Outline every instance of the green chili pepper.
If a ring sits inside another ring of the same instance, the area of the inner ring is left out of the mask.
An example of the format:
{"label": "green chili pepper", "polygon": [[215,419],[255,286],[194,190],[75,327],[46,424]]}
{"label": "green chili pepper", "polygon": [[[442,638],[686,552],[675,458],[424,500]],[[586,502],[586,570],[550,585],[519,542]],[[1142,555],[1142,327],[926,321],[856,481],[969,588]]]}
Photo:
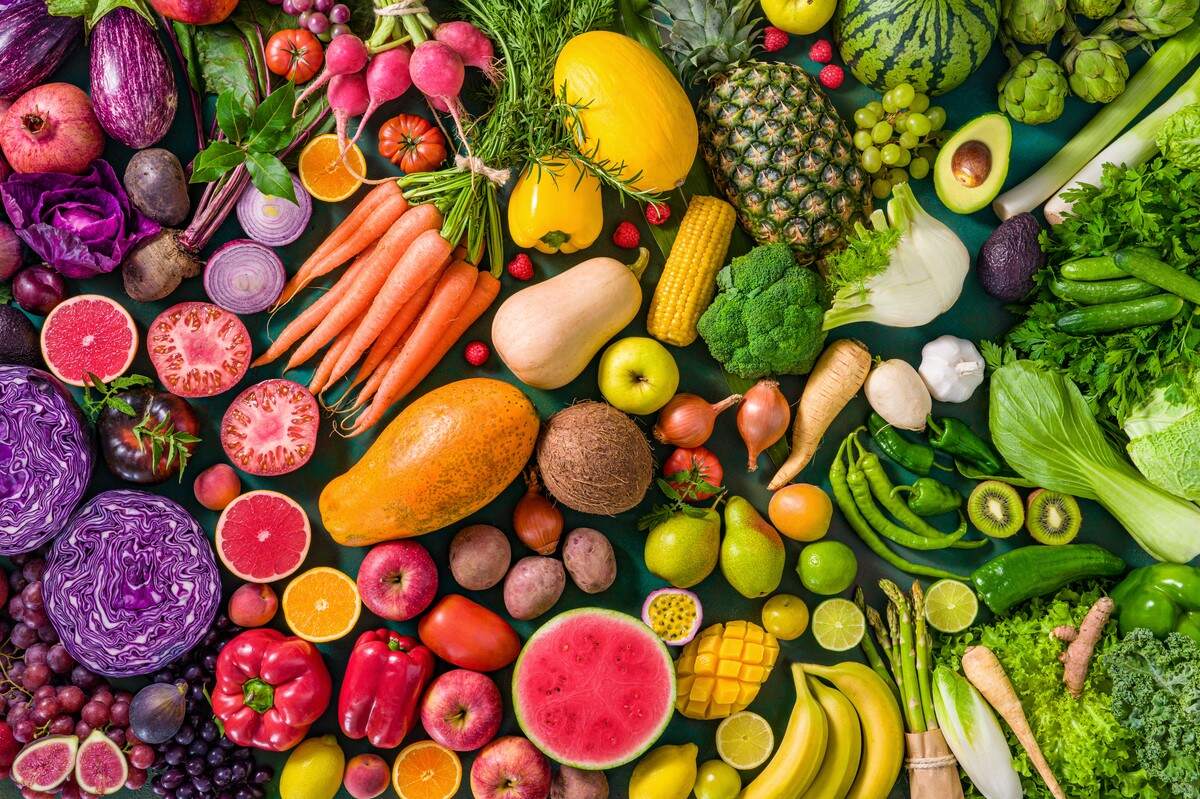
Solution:
{"label": "green chili pepper", "polygon": [[956,510],[962,505],[962,496],[954,489],[931,477],[920,477],[911,485],[898,485],[892,489],[892,494],[907,494],[905,501],[908,508],[914,513],[922,517],[934,516]]}
{"label": "green chili pepper", "polygon": [[924,444],[912,442],[904,438],[899,432],[876,413],[872,412],[868,419],[868,429],[877,446],[893,461],[910,472],[920,475],[928,475],[934,464],[934,452],[932,448]]}
{"label": "green chili pepper", "polygon": [[930,431],[929,442],[933,448],[974,464],[989,475],[999,474],[1004,468],[1004,463],[992,445],[972,431],[966,423],[951,417],[945,417],[939,422],[928,416],[927,423]]}

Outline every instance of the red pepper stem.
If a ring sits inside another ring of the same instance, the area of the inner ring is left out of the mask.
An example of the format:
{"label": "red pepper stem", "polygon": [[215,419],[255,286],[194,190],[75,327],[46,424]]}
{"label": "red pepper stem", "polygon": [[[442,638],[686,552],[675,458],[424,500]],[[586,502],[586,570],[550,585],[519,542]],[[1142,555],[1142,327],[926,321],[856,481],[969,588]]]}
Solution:
{"label": "red pepper stem", "polygon": [[261,715],[274,706],[274,688],[257,677],[246,681],[243,685],[243,700],[245,705]]}
{"label": "red pepper stem", "polygon": [[389,637],[387,644],[389,651],[402,651],[403,648],[400,641],[394,637]]}

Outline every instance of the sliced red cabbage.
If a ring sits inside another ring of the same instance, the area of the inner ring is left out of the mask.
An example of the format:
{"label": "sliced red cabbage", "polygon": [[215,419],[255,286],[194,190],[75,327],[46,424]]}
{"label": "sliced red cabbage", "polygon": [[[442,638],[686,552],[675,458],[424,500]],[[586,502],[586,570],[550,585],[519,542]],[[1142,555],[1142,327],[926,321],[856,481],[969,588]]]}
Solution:
{"label": "sliced red cabbage", "polygon": [[238,239],[229,242],[215,251],[206,264],[203,279],[206,293],[215,304],[235,314],[243,315],[256,313],[267,309],[278,299],[286,281],[286,272],[281,260],[270,248],[249,239]]}
{"label": "sliced red cabbage", "polygon": [[312,212],[312,199],[296,176],[292,174],[291,178],[297,202],[293,203],[280,197],[264,194],[252,184],[247,185],[236,206],[236,213],[240,224],[248,237],[260,243],[270,246],[280,246],[292,243],[300,237],[308,225]]}
{"label": "sliced red cabbage", "polygon": [[213,622],[220,603],[220,582],[211,544],[201,527],[184,508],[168,498],[135,490],[111,490],[95,496],[75,513],[51,548],[43,581],[44,606],[48,617],[69,653],[85,667],[104,676],[123,677],[152,673],[180,657],[198,643]]}

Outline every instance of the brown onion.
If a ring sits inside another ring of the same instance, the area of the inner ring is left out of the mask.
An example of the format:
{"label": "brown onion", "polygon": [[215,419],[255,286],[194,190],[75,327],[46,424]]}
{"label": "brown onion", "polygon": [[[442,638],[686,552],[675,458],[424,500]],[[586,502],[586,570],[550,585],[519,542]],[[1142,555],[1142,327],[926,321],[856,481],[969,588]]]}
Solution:
{"label": "brown onion", "polygon": [[790,407],[776,381],[764,379],[759,381],[745,393],[736,417],[738,430],[747,448],[748,454],[748,471],[757,470],[757,458],[764,451],[780,440],[786,434],[791,416]]}
{"label": "brown onion", "polygon": [[535,471],[531,469],[526,475],[527,493],[518,501],[513,513],[513,525],[516,536],[527,546],[542,555],[548,555],[554,552],[563,530],[564,520],[562,512],[543,494]]}
{"label": "brown onion", "polygon": [[734,394],[716,403],[710,403],[697,395],[686,393],[681,393],[674,396],[660,412],[653,433],[656,439],[662,443],[687,448],[702,446],[712,434],[716,418],[722,412],[742,400],[742,395]]}

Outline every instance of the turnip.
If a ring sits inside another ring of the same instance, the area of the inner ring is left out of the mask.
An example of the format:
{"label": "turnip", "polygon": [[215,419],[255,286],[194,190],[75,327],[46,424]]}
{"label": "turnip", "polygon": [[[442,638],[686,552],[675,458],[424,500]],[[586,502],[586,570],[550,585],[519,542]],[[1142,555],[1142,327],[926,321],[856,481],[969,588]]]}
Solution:
{"label": "turnip", "polygon": [[363,115],[370,103],[367,81],[363,71],[349,74],[337,74],[330,80],[327,95],[336,123],[336,130],[342,154],[344,154],[351,144],[347,139],[347,124],[350,117]]}
{"label": "turnip", "polygon": [[477,68],[482,71],[489,81],[496,84],[501,76],[496,64],[492,42],[476,27],[465,21],[452,21],[438,25],[433,34],[433,38],[449,46],[458,54],[465,66]]}
{"label": "turnip", "polygon": [[311,81],[297,97],[293,109],[294,117],[304,101],[313,93],[327,84],[336,76],[358,73],[368,64],[368,50],[364,42],[357,36],[347,33],[333,38],[325,48],[324,57],[324,68],[321,74]]}
{"label": "turnip", "polygon": [[351,142],[356,142],[364,130],[368,121],[379,106],[404,94],[413,83],[408,69],[412,53],[405,47],[398,47],[379,53],[372,58],[366,72],[366,84],[369,97],[369,103],[359,122],[355,135]]}

